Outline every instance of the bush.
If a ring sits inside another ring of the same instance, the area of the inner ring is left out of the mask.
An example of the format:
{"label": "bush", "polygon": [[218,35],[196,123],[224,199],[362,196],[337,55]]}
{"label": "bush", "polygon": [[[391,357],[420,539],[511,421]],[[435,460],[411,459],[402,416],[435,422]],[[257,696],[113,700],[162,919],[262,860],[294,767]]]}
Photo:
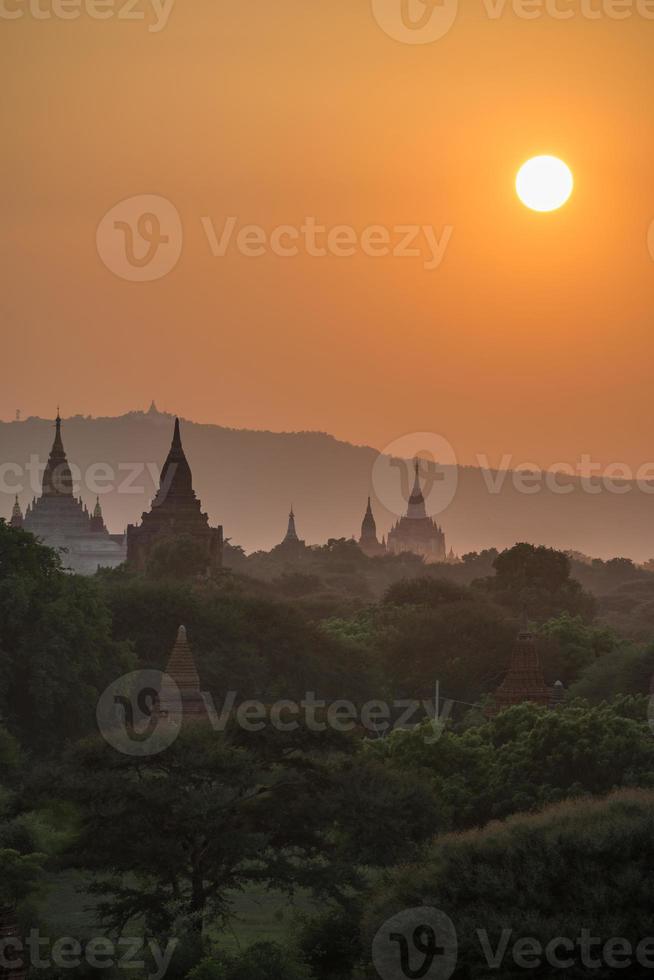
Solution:
{"label": "bush", "polygon": [[300,962],[294,954],[275,943],[256,943],[238,956],[221,953],[220,958],[207,958],[188,974],[188,980],[311,980],[311,974],[307,966]]}
{"label": "bush", "polygon": [[[489,969],[478,930],[485,931],[491,950],[500,948],[504,929],[509,933],[509,948],[496,975],[504,979],[525,976],[525,967],[516,965],[510,951],[520,937],[534,937],[544,946],[558,936],[574,942],[586,931],[602,940],[592,955],[600,960],[604,942],[621,936],[636,949],[641,941],[652,936],[651,910],[654,899],[654,884],[650,872],[654,856],[654,793],[645,791],[622,791],[605,799],[561,803],[537,815],[514,817],[503,823],[494,823],[481,830],[438,839],[421,865],[402,867],[387,878],[372,901],[364,921],[365,948],[370,950],[373,937],[383,923],[401,911],[426,906],[436,907],[450,917],[458,934],[458,965],[453,978],[489,976]],[[589,976],[588,969],[580,963],[580,948],[568,954],[575,965],[557,974],[572,978]],[[543,977],[555,975],[551,965],[530,967],[530,975]],[[614,975],[609,962],[591,970],[594,977],[607,978]],[[634,965],[628,976],[645,976]]]}

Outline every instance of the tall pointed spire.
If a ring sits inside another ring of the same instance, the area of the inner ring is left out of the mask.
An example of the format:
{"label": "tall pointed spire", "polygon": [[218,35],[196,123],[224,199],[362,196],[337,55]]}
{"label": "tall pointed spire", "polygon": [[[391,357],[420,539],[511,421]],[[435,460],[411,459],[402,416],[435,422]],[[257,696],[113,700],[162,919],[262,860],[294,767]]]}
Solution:
{"label": "tall pointed spire", "polygon": [[90,518],[90,525],[91,531],[100,533],[106,530],[103,517],[102,509],[100,503],[99,497],[96,497],[96,503],[92,514]]}
{"label": "tall pointed spire", "polygon": [[127,551],[128,561],[131,566],[145,572],[154,549],[160,541],[184,537],[193,539],[206,558],[206,574],[219,570],[222,563],[223,536],[221,527],[213,528],[209,526],[208,515],[201,510],[201,503],[194,492],[192,474],[183,448],[179,418],[175,420],[171,446],[161,472],[160,485],[149,512],[143,514],[141,525],[129,525],[127,529]]}
{"label": "tall pointed spire", "polygon": [[186,458],[182,444],[179,418],[175,418],[173,437],[170,450],[162,470],[159,490],[152,506],[161,506],[166,500],[187,498],[190,502],[196,500],[193,488],[191,469]]}
{"label": "tall pointed spire", "polygon": [[16,494],[9,526],[22,528],[24,523],[23,515],[19,503],[18,495]]}
{"label": "tall pointed spire", "polygon": [[55,436],[43,477],[42,492],[43,496],[73,496],[72,476],[64,448],[61,433],[61,420],[58,408],[55,423]]}
{"label": "tall pointed spire", "polygon": [[419,460],[415,459],[415,477],[413,489],[409,501],[407,515],[410,519],[423,519],[427,517],[425,502],[420,481],[420,473]]}
{"label": "tall pointed spire", "polygon": [[377,528],[372,509],[371,500],[370,496],[368,497],[367,508],[362,523],[359,544],[362,551],[369,557],[375,557],[384,553],[385,549],[378,540],[377,535]]}
{"label": "tall pointed spire", "polygon": [[285,544],[291,542],[295,543],[299,541],[295,524],[295,517],[292,504],[289,516],[287,532],[284,541]]}

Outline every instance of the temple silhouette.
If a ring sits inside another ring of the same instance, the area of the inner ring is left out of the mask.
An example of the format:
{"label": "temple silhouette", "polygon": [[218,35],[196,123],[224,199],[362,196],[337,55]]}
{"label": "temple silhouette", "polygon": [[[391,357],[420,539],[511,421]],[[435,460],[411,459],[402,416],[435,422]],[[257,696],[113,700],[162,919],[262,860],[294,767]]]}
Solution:
{"label": "temple silhouette", "polygon": [[155,548],[165,542],[182,538],[187,538],[193,541],[204,558],[205,572],[209,574],[222,566],[223,528],[210,528],[207,514],[202,512],[201,504],[194,491],[191,471],[182,444],[179,419],[176,417],[171,447],[161,473],[159,489],[152,503],[150,511],[143,513],[140,525],[129,525],[127,529],[127,560],[129,565],[137,571],[145,571]]}
{"label": "temple silhouette", "polygon": [[381,542],[378,540],[376,522],[372,511],[371,498],[369,497],[366,511],[362,522],[361,535],[359,541],[359,546],[364,553],[369,557],[379,557],[387,553],[386,543],[383,537]]}
{"label": "temple silhouette", "polygon": [[421,556],[428,563],[439,563],[447,560],[444,530],[427,514],[425,501],[420,480],[419,460],[416,460],[414,485],[409,499],[407,512],[393,527],[388,533],[387,548],[388,552],[396,555],[408,552]]}
{"label": "temple silhouette", "polygon": [[43,477],[41,495],[28,506],[24,518],[16,496],[10,523],[31,533],[47,546],[62,551],[62,559],[64,566],[79,574],[93,574],[101,567],[116,567],[125,561],[126,553],[124,535],[110,535],[105,526],[98,497],[92,515],[80,498],[75,498],[72,476],[63,443],[61,431],[62,423],[58,412],[55,422],[55,436]]}
{"label": "temple silhouette", "polygon": [[[43,477],[41,495],[30,504],[23,517],[18,496],[13,503],[9,524],[32,533],[45,544],[63,552],[63,565],[74,573],[92,575],[100,568],[114,568],[126,561],[133,572],[145,574],[161,545],[185,540],[197,555],[201,575],[210,576],[223,566],[223,530],[221,526],[212,527],[194,490],[192,473],[183,446],[179,419],[175,418],[171,445],[160,476],[159,485],[149,510],[142,514],[140,522],[129,524],[124,534],[110,534],[105,524],[99,497],[90,513],[82,499],[75,497],[72,477],[62,439],[62,420],[57,412],[54,439]],[[451,548],[447,555],[443,528],[428,514],[421,481],[420,464],[416,459],[414,482],[405,513],[380,541],[370,496],[363,517],[358,545],[366,557],[375,558],[409,553],[419,556],[428,564],[458,561]],[[269,553],[289,563],[303,561],[312,548],[298,536],[294,510],[291,506],[285,536]],[[153,401],[146,415],[160,424],[168,424],[172,417],[159,413]]]}

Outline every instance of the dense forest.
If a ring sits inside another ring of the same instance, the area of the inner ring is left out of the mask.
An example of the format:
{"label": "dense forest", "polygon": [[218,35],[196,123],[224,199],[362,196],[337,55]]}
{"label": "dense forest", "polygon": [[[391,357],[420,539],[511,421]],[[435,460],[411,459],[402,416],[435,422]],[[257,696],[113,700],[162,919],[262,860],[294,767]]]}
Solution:
{"label": "dense forest", "polygon": [[[588,563],[533,544],[469,555],[458,565],[427,566],[412,556],[367,559],[352,541],[334,540],[291,563],[278,552],[248,556],[235,546],[226,548],[226,571],[200,580],[186,544],[157,553],[144,577],[122,567],[87,579],[64,573],[59,555],[0,521],[0,905],[22,936],[40,931],[41,978],[97,976],[99,949],[104,949],[104,977],[126,972],[108,953],[120,942],[138,949],[127,975],[203,980],[369,980],[384,973],[373,952],[379,927],[402,910],[433,904],[457,923],[459,955],[454,977],[487,976],[479,929],[495,951],[507,926],[513,932],[499,976],[523,975],[515,945],[523,935],[546,942],[588,929],[600,937],[622,936],[635,947],[650,929],[654,742],[648,718],[650,679],[654,673],[654,575],[625,561]],[[167,750],[147,756],[118,753],[97,728],[97,700],[116,679],[138,670],[164,670],[181,624],[187,631],[204,690],[219,709],[231,691],[236,704],[315,701],[354,704],[359,720],[366,704],[418,704],[407,725],[391,712],[382,725],[311,725],[304,716],[290,731],[266,723],[254,732],[230,718],[224,726],[185,726]],[[525,703],[497,713],[493,704],[519,630],[534,633],[547,684],[562,683],[565,697],[556,708]],[[565,976],[587,976],[585,964],[575,959]],[[554,976],[551,964],[533,962],[529,972]],[[73,937],[64,966],[58,937]],[[592,975],[613,975],[605,960]]]}

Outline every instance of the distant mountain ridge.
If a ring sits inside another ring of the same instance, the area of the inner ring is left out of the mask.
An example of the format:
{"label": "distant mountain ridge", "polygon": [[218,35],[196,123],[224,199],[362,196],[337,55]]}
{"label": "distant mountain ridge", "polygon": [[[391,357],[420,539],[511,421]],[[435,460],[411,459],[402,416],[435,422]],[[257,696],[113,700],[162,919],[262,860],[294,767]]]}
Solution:
{"label": "distant mountain ridge", "polygon": [[[338,440],[329,434],[316,432],[281,433],[232,429],[182,420],[182,439],[193,473],[195,489],[213,525],[223,524],[225,536],[249,551],[271,548],[284,537],[289,509],[293,505],[300,537],[311,543],[323,543],[329,538],[359,536],[367,499],[371,495],[379,536],[386,533],[399,515],[389,513],[376,498],[371,474],[379,450]],[[561,478],[573,491],[559,495],[543,484],[538,493],[519,493],[510,474],[489,473],[473,466],[458,469],[458,488],[453,501],[437,519],[445,531],[447,547],[460,554],[492,547],[504,548],[522,540],[606,558],[620,555],[642,562],[654,556],[654,496],[629,483],[627,492],[588,494],[579,479]],[[119,417],[95,418],[76,416],[64,420],[62,432],[69,462],[86,476],[79,492],[87,504],[92,505],[98,488],[107,527],[117,533],[148,509],[155,491],[160,468],[170,446],[174,416],[152,410],[131,412]],[[34,463],[44,465],[53,439],[53,421],[33,417],[22,421],[0,422],[0,517],[9,517],[17,487],[23,510],[38,488]],[[488,490],[496,482],[497,493]]]}

